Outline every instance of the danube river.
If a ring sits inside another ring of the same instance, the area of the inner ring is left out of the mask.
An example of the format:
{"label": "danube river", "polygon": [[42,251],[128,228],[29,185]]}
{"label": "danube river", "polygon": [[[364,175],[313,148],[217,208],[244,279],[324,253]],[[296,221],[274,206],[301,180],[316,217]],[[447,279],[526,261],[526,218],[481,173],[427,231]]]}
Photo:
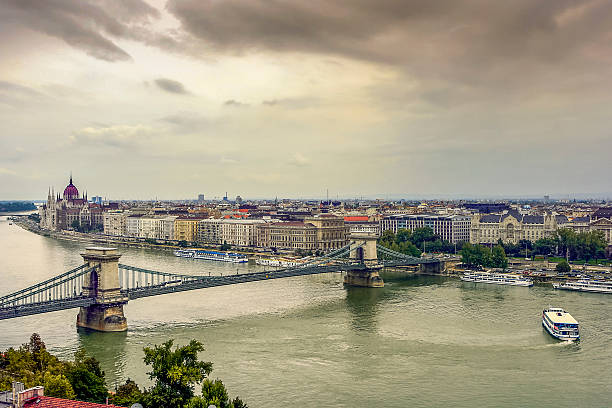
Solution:
{"label": "danube river", "polygon": [[[101,333],[78,331],[75,326],[76,310],[61,311],[0,322],[0,350],[26,342],[32,332],[38,332],[53,352],[67,358],[80,346],[100,360],[111,388],[129,377],[148,386],[141,348],[173,338],[181,345],[194,338],[206,344],[202,358],[214,362],[213,376],[223,379],[232,395],[241,396],[252,407],[294,406],[299,407],[444,407],[520,407],[603,407],[612,405],[612,296],[555,291],[548,287],[525,288],[463,283],[457,279],[430,277],[387,279],[384,289],[343,288],[339,273],[260,282],[167,295],[133,301],[124,308],[129,326],[128,333]],[[41,237],[8,223],[6,217],[0,217],[0,296],[53,276],[81,264],[84,245]],[[255,266],[239,266],[177,258],[169,253],[121,248],[122,263],[168,272],[202,274],[244,271]],[[566,308],[581,324],[582,341],[575,344],[558,342],[545,333],[540,324],[541,310],[549,305]]]}

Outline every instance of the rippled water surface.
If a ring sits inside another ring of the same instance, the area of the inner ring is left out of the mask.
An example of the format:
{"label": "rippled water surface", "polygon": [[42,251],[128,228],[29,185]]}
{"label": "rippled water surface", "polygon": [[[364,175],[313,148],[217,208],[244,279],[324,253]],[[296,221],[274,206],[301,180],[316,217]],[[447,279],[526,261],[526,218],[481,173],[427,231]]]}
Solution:
{"label": "rippled water surface", "polygon": [[[214,362],[214,375],[224,380],[232,395],[238,394],[253,407],[297,406],[302,407],[340,406],[428,407],[433,406],[474,407],[478,406],[599,407],[612,406],[612,296],[554,291],[548,287],[523,288],[464,283],[452,278],[387,278],[384,289],[343,288],[339,274],[291,278],[159,296],[131,302],[124,308],[130,330],[126,333],[99,333],[75,330],[76,309],[0,322],[0,350],[26,342],[31,332],[39,332],[52,351],[68,358],[78,347],[83,347],[101,361],[111,387],[129,377],[147,385],[146,367],[142,364],[142,347],[174,338],[180,344],[195,337],[206,345],[204,358]],[[80,264],[83,245],[40,237],[8,223],[5,216],[0,218],[0,295],[53,276]],[[120,248],[123,263],[162,271],[201,274],[234,273],[258,267],[181,259],[168,253]],[[560,306],[571,312],[581,325],[582,341],[574,344],[555,341],[540,326],[541,309],[548,306]]]}

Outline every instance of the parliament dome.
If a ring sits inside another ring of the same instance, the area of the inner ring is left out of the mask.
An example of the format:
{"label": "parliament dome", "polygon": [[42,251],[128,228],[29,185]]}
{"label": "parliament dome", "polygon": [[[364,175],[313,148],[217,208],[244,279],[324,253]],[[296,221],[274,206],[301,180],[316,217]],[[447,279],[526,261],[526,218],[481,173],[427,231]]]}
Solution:
{"label": "parliament dome", "polygon": [[63,198],[67,200],[70,199],[76,199],[80,196],[79,195],[78,189],[74,185],[72,181],[72,177],[71,175],[70,180],[70,181],[68,185],[65,189],[63,193]]}

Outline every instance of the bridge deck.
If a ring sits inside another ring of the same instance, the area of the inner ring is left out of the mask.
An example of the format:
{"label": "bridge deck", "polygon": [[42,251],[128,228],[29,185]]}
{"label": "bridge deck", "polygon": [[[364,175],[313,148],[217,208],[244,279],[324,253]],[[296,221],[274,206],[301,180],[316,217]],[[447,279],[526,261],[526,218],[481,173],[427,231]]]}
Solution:
{"label": "bridge deck", "polygon": [[[107,299],[103,302],[122,304],[128,300],[205,288],[284,278],[335,272],[353,271],[367,269],[366,265],[355,260],[341,258],[348,255],[351,250],[348,246],[332,252],[324,257],[299,266],[272,271],[220,276],[196,276],[175,274],[155,271],[119,264],[119,279],[121,287],[121,297],[116,299]],[[98,302],[97,298],[85,296],[80,288],[83,287],[85,277],[97,268],[82,265],[76,268],[48,280],[6,296],[0,297],[0,320],[93,305]],[[392,258],[378,261],[381,266],[403,266],[440,263],[440,259],[411,257],[379,246],[380,254]]]}

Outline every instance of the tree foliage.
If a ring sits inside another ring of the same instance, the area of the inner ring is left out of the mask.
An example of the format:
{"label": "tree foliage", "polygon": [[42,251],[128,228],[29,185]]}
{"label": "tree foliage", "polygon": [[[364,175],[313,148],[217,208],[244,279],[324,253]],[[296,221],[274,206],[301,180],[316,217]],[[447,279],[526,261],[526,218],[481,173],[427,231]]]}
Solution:
{"label": "tree foliage", "polygon": [[[89,356],[81,349],[75,353],[74,361],[62,361],[48,352],[44,343],[38,334],[34,333],[29,342],[16,349],[12,348],[0,353],[0,389],[10,389],[13,381],[23,382],[27,388],[41,385],[45,386],[45,395],[60,398],[102,403],[109,397],[113,404],[128,407],[135,403],[139,403],[148,408],[188,408],[206,407],[214,403],[218,408],[249,408],[239,397],[231,399],[223,383],[219,380],[211,381],[207,378],[212,371],[212,363],[198,360],[198,356],[204,349],[203,344],[193,339],[185,346],[173,348],[173,339],[162,344],[144,348],[144,363],[152,368],[148,375],[153,382],[152,388],[141,390],[135,382],[128,378],[124,384],[117,388],[115,395],[109,395],[105,385],[104,374],[97,359]],[[201,383],[202,396],[195,396],[195,388]]]}
{"label": "tree foliage", "polygon": [[566,273],[571,271],[571,268],[569,264],[566,260],[563,260],[557,264],[555,268],[556,271],[559,272]]}
{"label": "tree foliage", "polygon": [[588,261],[592,259],[605,258],[606,252],[607,242],[602,231],[575,232],[573,229],[558,229],[552,237],[541,238],[533,242],[525,239],[520,240],[518,244],[504,243],[498,240],[498,244],[502,245],[507,255],[524,257],[525,256],[529,257],[533,255],[558,256],[564,257],[571,261],[582,260]]}
{"label": "tree foliage", "polygon": [[381,236],[378,240],[379,244],[394,251],[417,257],[421,256],[421,252],[424,248],[426,252],[436,252],[453,253],[455,249],[459,250],[462,248],[463,242],[456,245],[446,240],[442,240],[439,236],[435,235],[430,227],[417,228],[412,231],[405,229],[399,229],[396,235],[389,230],[383,232]]}
{"label": "tree foliage", "polygon": [[70,363],[66,375],[73,387],[77,400],[103,403],[108,395],[108,391],[105,384],[105,375],[100,366],[99,362],[94,358],[86,355],[85,350],[81,349],[75,353],[75,359],[74,363]]}
{"label": "tree foliage", "polygon": [[502,246],[496,245],[493,249],[491,255],[491,262],[490,266],[498,268],[506,269],[508,265],[508,261],[504,250]]}
{"label": "tree foliage", "polygon": [[220,379],[213,380],[205,379],[202,385],[202,396],[193,398],[187,406],[189,408],[208,408],[211,404],[218,408],[248,408],[246,404],[238,397],[231,401],[225,386]]}
{"label": "tree foliage", "polygon": [[[219,380],[211,381],[207,378],[212,371],[212,363],[198,360],[198,353],[204,351],[203,344],[193,339],[187,345],[173,349],[173,339],[162,344],[144,348],[144,362],[153,369],[148,374],[155,385],[141,393],[140,400],[137,395],[140,391],[135,383],[127,381],[123,388],[121,394],[123,401],[131,403],[139,402],[147,407],[206,408],[213,403],[219,408],[249,408],[238,396],[233,400],[229,400],[229,395],[223,383]],[[202,396],[195,396],[195,385],[202,383]]]}
{"label": "tree foliage", "polygon": [[482,245],[466,243],[461,250],[462,263],[470,267],[478,267],[483,266],[485,267],[506,268],[508,263],[504,248],[500,245],[496,245],[492,250],[488,247]]}
{"label": "tree foliage", "polygon": [[24,211],[35,210],[36,206],[31,202],[18,201],[10,202],[4,201],[0,201],[0,212],[11,212]]}
{"label": "tree foliage", "polygon": [[158,346],[144,348],[145,355],[144,360],[145,364],[151,366],[152,370],[148,373],[150,378],[154,383],[153,387],[149,390],[145,400],[148,406],[173,407],[184,407],[194,395],[194,388],[196,384],[201,383],[212,370],[212,363],[199,361],[198,354],[204,350],[202,343],[193,340],[187,345],[172,350],[173,340],[169,340]]}
{"label": "tree foliage", "polygon": [[125,383],[121,385],[117,388],[115,393],[111,399],[112,404],[122,406],[130,406],[136,403],[142,403],[143,399],[143,394],[136,383],[132,379],[128,378]]}
{"label": "tree foliage", "polygon": [[378,243],[385,247],[397,252],[412,256],[419,257],[421,252],[411,241],[412,236],[411,232],[405,229],[400,229],[396,235],[391,230],[384,231],[380,238],[378,239]]}
{"label": "tree foliage", "polygon": [[5,352],[0,354],[0,389],[10,389],[13,381],[23,382],[27,388],[41,385],[45,386],[45,395],[54,397],[70,399],[74,398],[92,402],[103,402],[108,394],[104,379],[104,372],[100,369],[99,362],[92,357],[88,357],[83,350],[79,350],[75,355],[74,361],[62,361],[48,352],[44,343],[38,334],[33,333],[29,342],[16,349],[10,348]]}

